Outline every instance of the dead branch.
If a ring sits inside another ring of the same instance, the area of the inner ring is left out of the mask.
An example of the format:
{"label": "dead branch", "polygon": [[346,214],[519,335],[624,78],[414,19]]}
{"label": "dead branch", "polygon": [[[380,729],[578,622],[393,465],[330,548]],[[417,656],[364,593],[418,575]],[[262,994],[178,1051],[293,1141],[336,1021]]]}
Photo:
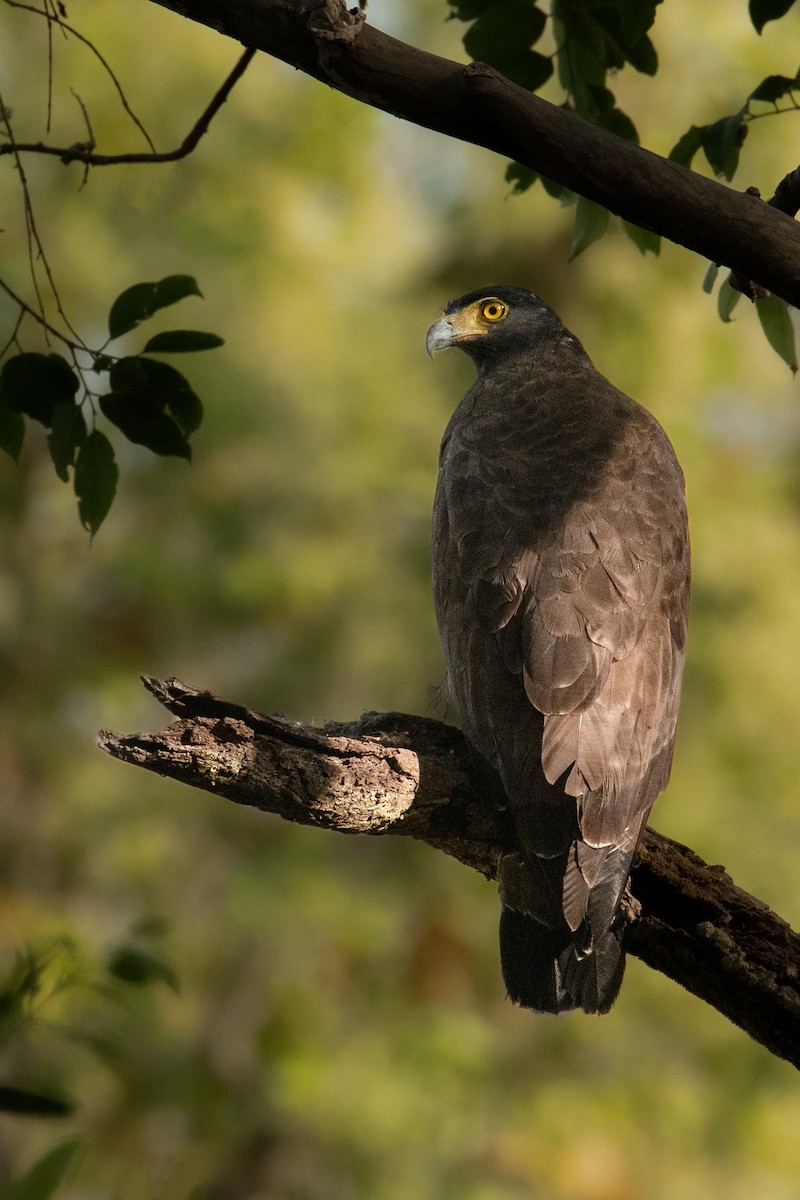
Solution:
{"label": "dead branch", "polygon": [[[102,731],[98,743],[110,756],[300,824],[346,833],[413,836],[491,878],[495,878],[499,855],[515,847],[511,830],[474,787],[464,738],[457,729],[434,720],[401,714],[366,714],[357,722],[313,727],[257,712],[190,687],[177,680],[144,680],[146,688],[178,719],[163,732],[125,735]],[[628,914],[627,949],[717,1009],[772,1052],[800,1067],[800,937],[762,902],[736,886],[721,866],[709,866],[689,849],[647,829],[632,875],[633,903]]]}

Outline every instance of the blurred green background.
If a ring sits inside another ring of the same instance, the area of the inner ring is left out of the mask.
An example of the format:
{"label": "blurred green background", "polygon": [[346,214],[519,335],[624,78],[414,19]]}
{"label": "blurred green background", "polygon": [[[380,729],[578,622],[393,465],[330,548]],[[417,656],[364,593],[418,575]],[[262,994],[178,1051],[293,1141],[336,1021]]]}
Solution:
{"label": "blurred green background", "polygon": [[[263,55],[255,61],[194,156],[174,166],[100,168],[82,189],[80,167],[26,158],[37,222],[71,320],[98,344],[109,303],[126,285],[182,271],[196,276],[204,293],[152,324],[214,329],[226,347],[181,362],[207,406],[191,467],[115,440],[123,475],[117,499],[93,545],[80,529],[70,489],[55,479],[42,432],[29,434],[20,467],[0,461],[0,622],[2,629],[0,968],[11,972],[16,948],[31,946],[45,962],[39,995],[0,1053],[0,1083],[64,1093],[78,1102],[69,1118],[0,1118],[0,1181],[18,1177],[67,1137],[81,1142],[58,1196],[82,1200],[692,1200],[717,1192],[733,1200],[795,1200],[800,1182],[800,1097],[795,1072],[668,980],[631,959],[620,1001],[608,1017],[538,1018],[506,1002],[497,959],[495,887],[427,847],[299,829],[108,760],[93,746],[97,728],[155,729],[164,719],[136,676],[173,674],[232,699],[301,720],[348,719],[369,708],[429,713],[443,671],[429,596],[427,537],[440,434],[471,373],[462,355],[427,361],[423,334],[447,298],[486,283],[526,284],[551,302],[606,374],[650,408],[667,428],[687,473],[695,578],[689,655],[673,783],[654,811],[654,826],[718,863],[796,926],[800,923],[800,831],[796,769],[800,704],[800,427],[796,386],[744,301],[726,326],[700,288],[706,264],[672,245],[644,259],[618,230],[569,263],[572,216],[538,189],[511,199],[500,159],[368,110]],[[648,147],[665,154],[687,127],[732,112],[767,73],[794,71],[785,47],[800,25],[794,14],[755,37],[744,3],[704,7],[669,0],[654,27],[662,72],[652,81],[624,72],[611,84]],[[107,56],[160,149],[176,146],[235,60],[239,47],[154,5],[72,0],[68,16]],[[101,151],[144,148],[86,47],[54,36],[53,144],[84,136],[72,86],[88,105]],[[3,8],[0,73],[18,140],[43,136],[48,48],[45,23]],[[370,0],[369,18],[383,30],[460,60],[462,29],[436,0]],[[735,185],[771,189],[796,162],[796,114],[754,124]],[[0,177],[3,275],[22,292],[28,281],[18,179],[9,168]],[[124,943],[169,962],[181,983],[109,989],[108,959]],[[1,300],[3,340],[13,325],[13,306]]]}

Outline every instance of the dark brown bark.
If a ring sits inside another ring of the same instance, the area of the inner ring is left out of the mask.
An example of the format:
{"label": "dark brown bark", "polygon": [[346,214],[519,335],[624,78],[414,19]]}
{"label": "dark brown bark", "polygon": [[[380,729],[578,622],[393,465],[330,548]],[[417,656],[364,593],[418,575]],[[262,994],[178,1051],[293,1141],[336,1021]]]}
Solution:
{"label": "dark brown bark", "polygon": [[[473,785],[464,738],[458,730],[434,720],[400,714],[366,714],[359,722],[312,727],[256,712],[179,683],[145,679],[146,686],[178,720],[161,733],[127,735],[101,732],[100,747],[116,758],[300,824],[347,833],[410,835],[495,879],[498,857],[514,846],[513,835]],[[689,849],[647,829],[632,874],[632,901],[627,907],[626,949],[713,1006],[775,1054],[800,1067],[800,937],[762,902],[738,888],[721,867],[707,865]]]}
{"label": "dark brown bark", "polygon": [[459,64],[411,47],[369,25],[357,10],[347,10],[342,0],[154,0],[162,6],[278,58],[358,100],[457,139],[478,144],[528,166],[632,222],[734,270],[800,307],[800,228],[789,216],[752,195],[738,192],[624,140],[522,89],[483,64]]}

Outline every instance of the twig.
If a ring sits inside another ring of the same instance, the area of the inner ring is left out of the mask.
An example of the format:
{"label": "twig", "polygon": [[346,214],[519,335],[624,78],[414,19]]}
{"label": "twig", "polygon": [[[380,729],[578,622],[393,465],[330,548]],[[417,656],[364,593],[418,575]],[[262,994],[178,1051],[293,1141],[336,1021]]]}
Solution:
{"label": "twig", "polygon": [[[88,147],[93,150],[95,143],[95,139],[88,111],[81,97],[74,89],[70,89],[82,112],[87,129],[88,137]],[[87,185],[89,174],[89,164],[85,164],[81,188]]]}
{"label": "twig", "polygon": [[[25,310],[21,307],[18,312],[15,324],[11,334],[4,345],[0,349],[0,362],[13,344],[19,346],[18,338],[20,327],[25,315]],[[3,282],[0,278],[0,287],[6,288]]]}
{"label": "twig", "polygon": [[[77,162],[92,166],[101,166],[140,163],[165,163],[179,160],[190,154],[208,131],[211,122],[228,97],[256,53],[256,49],[246,49],[237,61],[233,69],[189,132],[177,148],[166,152],[140,153],[128,153],[112,155],[99,154],[79,145],[66,148],[51,147],[43,143],[16,143],[16,153],[26,152],[59,157],[64,163]],[[0,145],[0,156],[12,152],[11,146]]]}
{"label": "twig", "polygon": [[[73,352],[84,350],[91,354],[91,350],[82,342],[74,342],[62,333],[39,313],[28,304],[0,277],[0,286],[20,309],[20,317],[15,328],[15,333],[23,314],[29,314],[45,331],[58,339]],[[10,341],[3,350],[3,354],[16,338],[12,337]]]}
{"label": "twig", "polygon": [[18,173],[23,194],[23,202],[26,225],[30,275],[39,308],[38,315],[29,309],[45,330],[50,328],[45,318],[45,307],[36,272],[36,262],[39,261],[47,279],[58,312],[66,327],[82,348],[88,349],[82,339],[69,320],[63,307],[42,241],[39,235],[33,210],[26,174],[15,141],[8,111],[0,94],[0,122],[5,128]]}
{"label": "twig", "polygon": [[[57,20],[57,14],[48,12],[46,21],[47,35],[47,93],[46,116],[46,131],[50,133],[52,121],[53,77],[54,62],[53,41],[53,20]],[[50,0],[45,0],[48,5]]]}
{"label": "twig", "polygon": [[45,18],[50,29],[52,23],[56,24],[65,32],[86,46],[97,59],[107,74],[118,94],[122,107],[142,135],[152,152],[155,152],[155,146],[143,124],[131,107],[123,89],[116,75],[110,65],[92,41],[75,28],[66,22],[59,14],[40,9],[17,0],[5,0],[6,4],[14,8],[20,9]]}

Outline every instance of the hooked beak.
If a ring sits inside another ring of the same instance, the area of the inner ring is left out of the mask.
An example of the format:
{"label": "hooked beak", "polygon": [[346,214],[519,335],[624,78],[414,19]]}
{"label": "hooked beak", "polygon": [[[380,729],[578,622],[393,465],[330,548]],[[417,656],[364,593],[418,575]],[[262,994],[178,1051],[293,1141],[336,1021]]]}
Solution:
{"label": "hooked beak", "polygon": [[456,333],[451,323],[443,318],[433,323],[427,331],[426,340],[426,349],[428,354],[431,358],[436,350],[445,349],[454,344]]}

